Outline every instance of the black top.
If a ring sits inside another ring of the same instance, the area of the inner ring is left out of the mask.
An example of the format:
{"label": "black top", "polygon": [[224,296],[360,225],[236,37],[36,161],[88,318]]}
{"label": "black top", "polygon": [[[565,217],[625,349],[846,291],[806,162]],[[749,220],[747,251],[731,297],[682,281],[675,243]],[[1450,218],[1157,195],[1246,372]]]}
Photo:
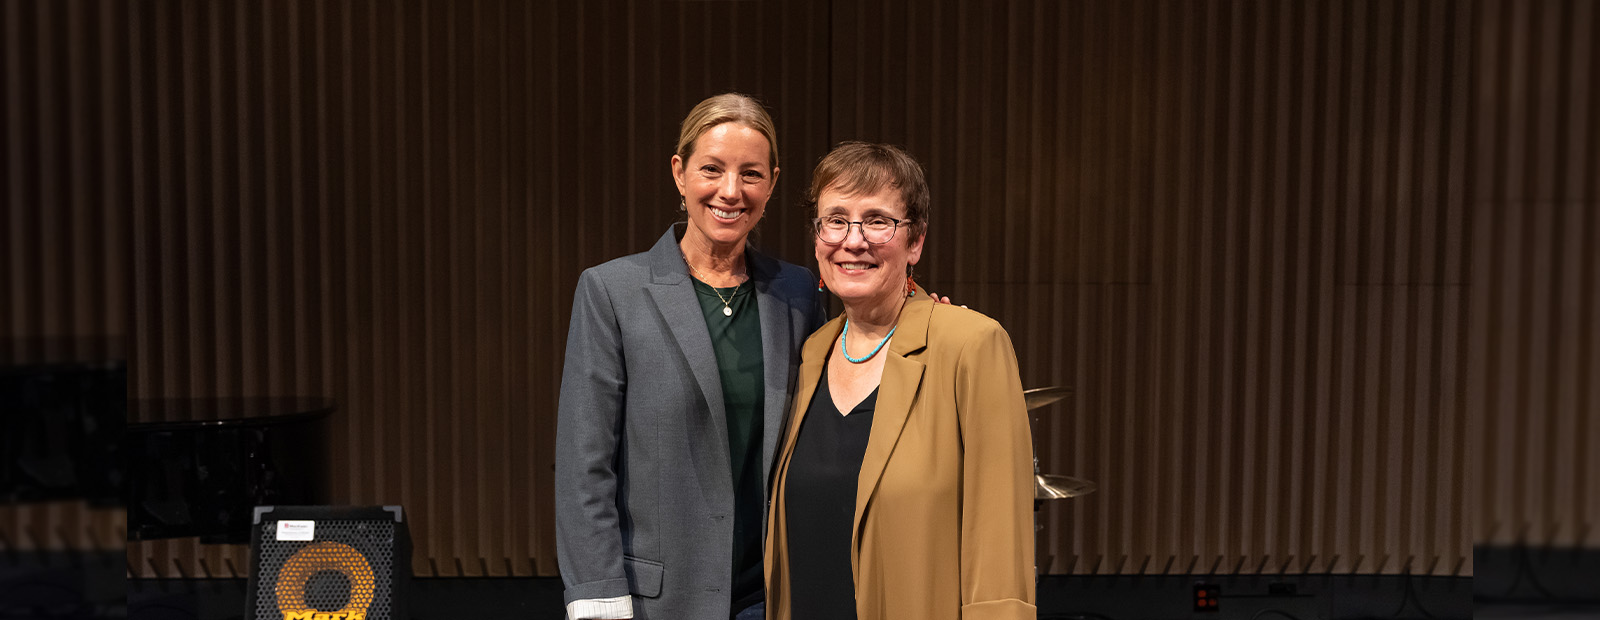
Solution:
{"label": "black top", "polygon": [[850,556],[854,510],[859,475],[870,434],[878,389],[872,392],[847,415],[842,415],[830,395],[826,368],[804,418],[787,471],[785,496],[791,617],[798,618],[856,619],[855,595]]}
{"label": "black top", "polygon": [[[732,580],[730,598],[736,608],[749,604],[749,599],[759,594],[764,587],[762,535],[765,494],[763,456],[764,365],[758,302],[750,284],[716,289],[695,278],[693,282],[706,322],[717,362],[726,415],[732,480],[735,496]],[[723,314],[725,306],[733,311],[731,316]]]}

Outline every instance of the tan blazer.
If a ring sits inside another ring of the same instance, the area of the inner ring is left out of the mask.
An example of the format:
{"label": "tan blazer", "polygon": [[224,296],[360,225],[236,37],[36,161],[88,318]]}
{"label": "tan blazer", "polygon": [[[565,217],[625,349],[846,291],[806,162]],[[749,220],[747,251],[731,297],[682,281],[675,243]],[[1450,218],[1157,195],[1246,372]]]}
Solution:
{"label": "tan blazer", "polygon": [[[868,444],[858,481],[851,555],[859,620],[916,619],[1036,619],[1031,448],[1029,427],[1015,355],[1009,337],[997,322],[979,313],[951,305],[938,305],[920,290],[904,307],[888,352]],[[801,423],[823,374],[825,358],[842,332],[842,318],[835,318],[812,335],[804,346],[796,394],[775,469],[765,557],[768,619],[790,619],[785,491],[786,474]]]}

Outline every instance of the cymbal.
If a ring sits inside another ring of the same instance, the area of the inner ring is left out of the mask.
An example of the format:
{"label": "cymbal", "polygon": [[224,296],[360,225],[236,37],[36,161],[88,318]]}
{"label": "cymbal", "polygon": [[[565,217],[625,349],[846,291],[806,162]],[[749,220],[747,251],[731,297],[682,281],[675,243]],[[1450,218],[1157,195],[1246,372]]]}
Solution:
{"label": "cymbal", "polygon": [[1072,391],[1070,387],[1054,386],[1024,390],[1024,397],[1027,410],[1033,410],[1053,403],[1063,399],[1070,395]]}
{"label": "cymbal", "polygon": [[1069,476],[1043,474],[1035,474],[1035,499],[1039,500],[1078,497],[1094,492],[1098,487],[1094,482]]}

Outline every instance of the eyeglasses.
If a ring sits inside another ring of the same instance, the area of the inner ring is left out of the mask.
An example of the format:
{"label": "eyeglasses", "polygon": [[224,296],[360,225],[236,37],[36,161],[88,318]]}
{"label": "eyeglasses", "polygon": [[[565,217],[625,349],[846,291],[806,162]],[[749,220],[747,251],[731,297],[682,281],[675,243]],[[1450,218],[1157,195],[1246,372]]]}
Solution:
{"label": "eyeglasses", "polygon": [[909,224],[911,220],[903,220],[881,215],[867,216],[863,221],[851,221],[839,216],[826,216],[812,219],[814,232],[820,241],[829,244],[838,244],[847,239],[851,225],[860,227],[863,238],[870,244],[884,244],[892,240],[898,227],[903,224]]}

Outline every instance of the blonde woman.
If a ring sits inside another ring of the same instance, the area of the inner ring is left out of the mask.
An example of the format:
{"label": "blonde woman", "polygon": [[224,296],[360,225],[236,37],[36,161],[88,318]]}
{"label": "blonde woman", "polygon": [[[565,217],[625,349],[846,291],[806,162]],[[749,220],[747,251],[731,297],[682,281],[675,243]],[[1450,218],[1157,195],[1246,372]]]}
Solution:
{"label": "blonde woman", "polygon": [[723,94],[703,100],[685,117],[670,168],[686,220],[671,227],[650,250],[611,261],[582,272],[575,296],[558,408],[555,490],[558,554],[569,618],[713,619],[762,614],[762,530],[766,484],[802,341],[826,318],[815,279],[807,269],[778,261],[751,247],[747,238],[763,216],[779,176],[776,135],[771,118],[757,102],[740,94]]}

